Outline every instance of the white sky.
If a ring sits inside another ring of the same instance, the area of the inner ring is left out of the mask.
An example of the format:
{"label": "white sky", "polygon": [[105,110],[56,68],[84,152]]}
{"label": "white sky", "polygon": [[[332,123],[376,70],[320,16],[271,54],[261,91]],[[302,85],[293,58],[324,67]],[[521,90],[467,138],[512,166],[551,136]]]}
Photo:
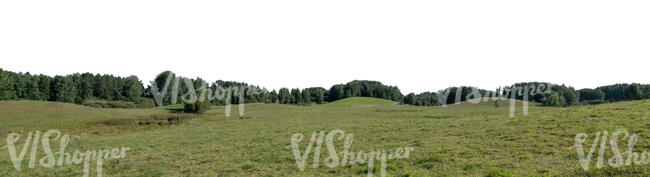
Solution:
{"label": "white sky", "polygon": [[335,0],[321,1],[299,0],[176,1],[162,0],[151,1],[131,0],[91,1],[47,0],[37,1],[22,0],[18,1],[0,1],[0,67],[6,70],[54,75],[78,72],[106,73],[123,76],[138,75],[146,84],[162,70],[171,70],[180,75],[191,77],[199,76],[210,81],[218,79],[242,81],[269,88],[321,86],[327,88],[334,84],[343,83],[356,79],[375,80],[400,87],[403,93],[433,91],[455,85],[470,85],[488,89],[521,81],[543,81],[571,85],[577,88],[593,87],[624,82],[649,83],[650,33],[650,1],[555,0],[535,1],[512,0],[508,1],[463,0],[459,1],[359,0]]}

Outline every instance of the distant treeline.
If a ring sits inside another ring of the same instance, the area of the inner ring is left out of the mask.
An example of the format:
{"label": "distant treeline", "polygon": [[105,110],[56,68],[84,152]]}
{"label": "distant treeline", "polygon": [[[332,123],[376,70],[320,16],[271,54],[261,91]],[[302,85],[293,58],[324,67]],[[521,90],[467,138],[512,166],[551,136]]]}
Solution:
{"label": "distant treeline", "polygon": [[[37,75],[33,75],[29,73],[18,73],[0,70],[0,100],[21,99],[51,101],[66,102],[82,104],[89,101],[93,101],[92,105],[101,105],[97,107],[122,107],[121,105],[125,105],[124,107],[132,107],[132,105],[138,105],[135,107],[149,107],[153,105],[150,99],[143,98],[144,89],[143,85],[137,76],[121,77],[110,75],[105,75],[86,73],[79,74],[79,73],[62,76],[58,75],[53,77],[41,74]],[[102,102],[94,102],[94,100],[105,100]],[[122,104],[129,101],[128,105]],[[98,104],[105,103],[106,105]]]}
{"label": "distant treeline", "polygon": [[[271,103],[305,105],[326,103],[350,97],[372,97],[392,100],[405,104],[421,106],[436,106],[444,104],[451,104],[470,99],[490,97],[500,97],[520,99],[525,99],[541,103],[546,106],[567,106],[587,104],[597,104],[629,100],[650,99],[650,85],[634,84],[618,84],[589,89],[576,90],[572,87],[539,82],[516,83],[511,86],[496,89],[492,91],[469,86],[451,87],[436,92],[410,93],[404,96],[397,86],[389,86],[376,81],[356,80],[343,84],[334,85],[328,89],[320,87],[313,87],[301,89],[295,88],[285,88],[269,91],[265,88],[240,82],[218,80],[210,83],[200,78],[191,79],[178,76],[168,70],[157,75],[154,80],[157,90],[167,89],[162,101],[163,105],[182,103],[177,100],[188,95],[189,86],[200,96],[214,98],[221,96],[221,99],[208,99],[212,105],[223,105],[227,103]],[[136,76],[123,77],[86,73],[78,73],[62,76],[31,75],[30,73],[16,73],[0,69],[0,100],[9,100],[22,99],[67,102],[97,107],[151,107],[155,105],[153,100],[152,85],[145,86]],[[167,78],[171,78],[167,87],[165,85]]]}
{"label": "distant treeline", "polygon": [[[525,82],[523,83],[517,83],[510,86],[497,88],[495,91],[486,90],[468,86],[452,87],[436,92],[426,92],[418,94],[410,93],[401,101],[405,104],[424,106],[431,106],[441,105],[440,100],[446,100],[445,104],[451,104],[478,98],[493,97],[512,98],[520,100],[526,100],[540,103],[544,106],[563,107],[568,106],[597,104],[614,102],[646,99],[650,99],[650,85],[644,84],[618,84],[598,87],[594,89],[586,89],[576,90],[572,87],[541,82]],[[460,91],[460,95],[456,95]],[[527,95],[525,99],[523,95]]]}
{"label": "distant treeline", "polygon": [[[583,105],[607,103],[614,102],[646,99],[650,99],[650,85],[646,84],[638,84],[635,83],[631,84],[617,84],[599,87],[592,89],[587,88],[585,89],[575,90],[574,88],[563,85],[552,85],[550,93],[532,95],[529,100],[542,103],[545,106],[566,106]],[[549,85],[549,83],[533,82],[526,83],[518,83],[513,85],[513,87],[519,86],[524,88],[531,85]],[[523,96],[517,95],[515,99],[522,99]]]}
{"label": "distant treeline", "polygon": [[[243,97],[245,103],[273,103],[303,105],[309,105],[312,103],[320,104],[345,98],[360,96],[382,98],[397,101],[401,101],[403,96],[397,87],[391,86],[386,86],[379,82],[375,81],[353,81],[346,84],[333,85],[329,90],[321,87],[313,87],[301,89],[295,88],[281,88],[278,90],[269,91],[265,88],[241,82],[226,81],[220,80],[210,83],[205,82],[202,78],[191,79],[177,76],[172,72],[166,71],[157,75],[154,81],[159,92],[162,92],[165,87],[165,83],[168,82],[168,87],[165,95],[163,99],[163,105],[176,104],[178,99],[187,95],[189,91],[187,81],[194,88],[196,93],[206,93],[203,99],[208,99],[215,105],[222,105],[226,103],[238,104]],[[152,88],[150,84],[145,90],[145,96],[149,98]],[[223,92],[227,92],[225,97],[216,99],[209,99],[224,94]],[[167,81],[168,77],[172,79]],[[255,92],[250,91],[255,90]]]}
{"label": "distant treeline", "polygon": [[[162,101],[162,105],[166,105],[182,103],[182,98],[187,95],[189,91],[188,86],[190,86],[194,89],[197,96],[201,96],[201,93],[209,91],[209,94],[204,95],[204,97],[215,97],[212,95],[221,95],[222,99],[215,99],[203,98],[207,100],[210,100],[211,104],[218,105],[223,105],[228,101],[235,104],[240,102],[240,99],[246,103],[268,102],[267,101],[269,93],[264,89],[258,86],[252,85],[242,82],[226,81],[220,80],[210,83],[199,77],[192,79],[179,76],[170,71],[164,71],[156,76],[154,82],[158,91],[163,92],[168,78],[170,78],[167,89]],[[148,85],[145,89],[144,97],[152,98],[152,86]],[[220,88],[225,89],[220,93],[215,93],[212,91],[219,91]],[[261,93],[254,93],[250,90],[256,90]]]}

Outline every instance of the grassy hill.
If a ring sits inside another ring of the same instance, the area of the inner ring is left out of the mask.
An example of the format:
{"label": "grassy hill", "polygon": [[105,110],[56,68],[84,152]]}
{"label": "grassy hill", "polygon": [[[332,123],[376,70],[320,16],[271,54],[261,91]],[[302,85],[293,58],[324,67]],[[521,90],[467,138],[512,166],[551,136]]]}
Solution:
{"label": "grassy hill", "polygon": [[360,107],[379,106],[394,105],[398,104],[397,102],[389,100],[376,98],[368,97],[350,97],[352,98],[347,98],[324,104],[326,106],[348,107]]}
{"label": "grassy hill", "polygon": [[[311,155],[304,172],[298,169],[289,146],[292,134],[301,133],[308,137],[315,131],[329,131],[339,129],[354,135],[354,141],[350,149],[355,152],[411,146],[414,150],[409,159],[397,159],[388,161],[387,173],[391,176],[483,176],[488,175],[535,176],[631,175],[646,176],[650,174],[648,165],[616,169],[612,168],[584,171],[580,168],[574,145],[575,134],[583,132],[589,134],[590,140],[596,132],[606,130],[612,132],[620,127],[640,135],[635,151],[641,152],[650,148],[650,100],[626,102],[580,107],[558,108],[531,106],[527,117],[522,115],[521,102],[517,102],[515,117],[509,117],[508,100],[503,100],[497,109],[492,102],[473,104],[465,103],[443,107],[420,107],[395,104],[391,101],[372,98],[350,98],[322,105],[300,106],[272,104],[246,104],[245,115],[241,120],[237,115],[237,104],[232,107],[232,117],[226,118],[224,106],[215,107],[206,114],[180,125],[156,125],[106,124],[105,121],[146,118],[152,115],[167,115],[178,107],[167,107],[148,109],[104,109],[85,107],[71,104],[33,101],[0,101],[0,138],[4,139],[12,131],[24,136],[29,132],[56,129],[73,136],[67,151],[109,148],[125,146],[132,148],[124,159],[109,160],[104,163],[104,176],[327,176],[365,176],[366,165],[358,165],[330,168],[323,165],[322,160],[328,156],[326,149],[322,150],[320,168],[311,168]],[[22,163],[23,170],[17,172],[13,167],[6,149],[0,149],[0,176],[81,176],[82,166],[72,165],[50,168],[38,166],[33,169],[28,168],[29,152]],[[342,149],[342,142],[336,141],[337,150]],[[7,145],[3,139],[0,147]],[[19,149],[23,142],[21,138]]]}

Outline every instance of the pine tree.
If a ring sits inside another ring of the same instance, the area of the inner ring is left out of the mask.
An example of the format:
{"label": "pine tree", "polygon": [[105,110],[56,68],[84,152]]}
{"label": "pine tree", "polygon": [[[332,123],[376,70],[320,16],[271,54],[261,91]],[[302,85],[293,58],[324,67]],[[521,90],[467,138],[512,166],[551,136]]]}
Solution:
{"label": "pine tree", "polygon": [[60,76],[55,76],[53,86],[53,95],[54,101],[65,102],[74,102],[77,94],[76,92],[76,88],[74,84],[74,83],[70,77]]}
{"label": "pine tree", "polygon": [[292,98],[290,91],[289,93],[289,89],[285,88],[281,88],[279,91],[278,97],[280,102],[280,104],[290,104],[291,102],[291,96]]}
{"label": "pine tree", "polygon": [[306,88],[302,90],[302,96],[301,94],[303,105],[310,105],[311,103],[311,96],[310,89]]}
{"label": "pine tree", "polygon": [[624,92],[626,99],[631,100],[636,100],[643,99],[644,95],[642,91],[641,86],[638,84],[630,84],[626,89],[625,87]]}
{"label": "pine tree", "polygon": [[293,89],[291,89],[291,94],[292,98],[291,100],[291,104],[301,104],[303,103],[302,96],[299,89],[295,88]]}
{"label": "pine tree", "polygon": [[316,95],[315,100],[315,102],[318,104],[323,104],[324,100],[324,94],[322,90],[316,90],[315,97]]}
{"label": "pine tree", "polygon": [[93,95],[94,89],[93,91],[94,82],[93,80],[95,79],[93,74],[89,73],[83,73],[82,75],[81,73],[80,79],[78,83],[78,96],[82,99],[86,99],[92,97]]}

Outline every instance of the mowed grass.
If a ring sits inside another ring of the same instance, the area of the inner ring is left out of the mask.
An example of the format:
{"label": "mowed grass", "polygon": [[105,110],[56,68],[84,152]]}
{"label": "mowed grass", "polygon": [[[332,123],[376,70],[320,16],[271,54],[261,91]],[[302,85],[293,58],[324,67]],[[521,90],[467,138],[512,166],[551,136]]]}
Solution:
{"label": "mowed grass", "polygon": [[[517,101],[515,117],[509,117],[509,100],[503,100],[496,109],[492,100],[475,104],[465,103],[443,107],[420,107],[395,104],[391,101],[371,98],[351,98],[323,105],[301,106],[270,104],[246,104],[244,117],[239,119],[237,105],[233,105],[230,118],[226,118],[224,106],[215,107],[206,114],[181,125],[105,125],[101,121],[144,117],[154,114],[165,114],[181,106],[174,106],[150,109],[97,109],[70,104],[32,101],[0,101],[0,147],[6,145],[5,137],[12,132],[20,133],[22,141],[28,132],[56,129],[71,135],[72,139],[66,151],[103,149],[121,147],[131,147],[125,158],[104,161],[104,176],[365,176],[367,167],[363,165],[340,166],[331,169],[321,162],[328,156],[327,148],[323,147],[320,168],[311,168],[312,156],[307,160],[305,171],[299,170],[289,147],[293,133],[303,133],[307,140],[314,131],[329,131],[339,129],[354,135],[354,141],[350,150],[355,152],[403,147],[415,147],[414,151],[409,158],[389,160],[387,171],[389,176],[584,176],[646,176],[650,174],[647,165],[628,167],[619,169],[609,168],[594,170],[592,161],[592,170],[586,172],[580,168],[574,145],[575,134],[583,132],[589,134],[589,144],[596,132],[606,130],[611,132],[621,128],[640,135],[634,151],[642,152],[650,148],[649,118],[650,114],[650,100],[625,102],[592,106],[561,108],[538,107],[531,104],[527,117],[522,114],[522,102]],[[82,165],[68,165],[45,168],[38,165],[32,169],[28,168],[29,152],[24,159],[21,172],[13,168],[7,149],[0,149],[0,176],[81,176]],[[335,141],[336,151],[342,151],[343,141]],[[58,142],[54,141],[52,147],[57,151]],[[94,168],[91,163],[91,176],[95,175]],[[301,151],[307,146],[303,139]],[[39,148],[39,160],[43,153]],[[20,140],[18,148],[23,146]]]}

